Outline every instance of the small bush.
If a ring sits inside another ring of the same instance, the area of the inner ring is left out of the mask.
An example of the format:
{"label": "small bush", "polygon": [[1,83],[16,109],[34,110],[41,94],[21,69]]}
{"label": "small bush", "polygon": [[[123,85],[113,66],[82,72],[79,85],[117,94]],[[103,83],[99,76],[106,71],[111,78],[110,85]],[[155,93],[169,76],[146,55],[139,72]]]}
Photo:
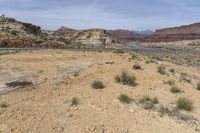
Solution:
{"label": "small bush", "polygon": [[181,73],[180,81],[185,81],[183,82],[191,83],[192,81],[188,76],[188,74],[186,73]]}
{"label": "small bush", "polygon": [[197,90],[200,90],[200,81],[197,85]]}
{"label": "small bush", "polygon": [[74,106],[79,104],[79,99],[75,97],[74,96],[71,100],[71,106]]}
{"label": "small bush", "polygon": [[152,101],[154,104],[158,104],[159,102],[158,98],[156,97],[155,96],[152,100]]}
{"label": "small bush", "polygon": [[138,70],[142,70],[141,66],[137,64],[135,64],[134,66],[133,64],[133,69]]}
{"label": "small bush", "polygon": [[175,73],[175,69],[173,68],[172,68],[168,70],[172,73]]}
{"label": "small bush", "polygon": [[172,93],[180,93],[182,91],[176,86],[172,86],[170,90]]}
{"label": "small bush", "polygon": [[127,104],[131,102],[131,98],[125,94],[121,94],[118,98],[121,103],[126,103]]}
{"label": "small bush", "polygon": [[118,83],[122,82],[121,81],[121,79],[119,75],[118,74],[115,78],[115,81]]}
{"label": "small bush", "polygon": [[157,68],[159,73],[163,75],[166,74],[166,67],[164,66],[158,66],[158,68]]}
{"label": "small bush", "polygon": [[11,34],[16,36],[19,32],[15,30],[13,30],[10,32]]}
{"label": "small bush", "polygon": [[75,77],[79,76],[80,74],[80,72],[79,71],[75,71],[73,75]]}
{"label": "small bush", "polygon": [[143,96],[140,100],[140,104],[141,103],[148,101],[152,102],[154,104],[158,104],[159,102],[158,98],[156,97],[151,97],[148,95]]}
{"label": "small bush", "polygon": [[173,80],[167,80],[169,81],[165,82],[171,86],[175,85],[175,81]]}
{"label": "small bush", "polygon": [[121,83],[124,85],[136,86],[137,85],[136,81],[136,77],[135,76],[131,76],[126,73],[127,72],[121,72],[123,73],[119,76],[118,74],[115,78],[116,82]]}
{"label": "small bush", "polygon": [[192,101],[186,98],[182,97],[178,99],[177,103],[177,107],[181,110],[191,111],[193,109],[193,105]]}
{"label": "small bush", "polygon": [[159,101],[157,97],[151,97],[148,95],[146,95],[142,97],[139,101],[139,103],[143,105],[145,109],[151,109],[155,106],[154,105],[159,103]]}
{"label": "small bush", "polygon": [[151,62],[148,60],[144,62],[147,64],[149,64]]}
{"label": "small bush", "polygon": [[100,81],[93,81],[92,86],[92,88],[97,89],[103,89],[105,87],[103,83]]}
{"label": "small bush", "polygon": [[138,56],[135,54],[133,54],[131,58],[133,59],[131,60],[138,59]]}
{"label": "small bush", "polygon": [[0,108],[4,108],[8,107],[8,106],[7,102],[3,101],[0,101]]}

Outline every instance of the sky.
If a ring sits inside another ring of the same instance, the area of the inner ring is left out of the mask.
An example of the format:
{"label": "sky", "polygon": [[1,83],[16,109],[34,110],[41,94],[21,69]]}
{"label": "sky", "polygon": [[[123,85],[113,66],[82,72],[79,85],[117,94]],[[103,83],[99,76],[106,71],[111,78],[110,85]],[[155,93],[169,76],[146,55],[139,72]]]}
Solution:
{"label": "sky", "polygon": [[5,16],[16,18],[18,20],[35,24],[40,26],[44,29],[53,30],[57,29],[62,26],[77,29],[99,28],[110,29],[118,29],[141,30],[146,30],[148,29],[153,30],[163,28],[176,26],[198,22],[200,22],[200,0],[0,0],[0,14],[5,14]]}

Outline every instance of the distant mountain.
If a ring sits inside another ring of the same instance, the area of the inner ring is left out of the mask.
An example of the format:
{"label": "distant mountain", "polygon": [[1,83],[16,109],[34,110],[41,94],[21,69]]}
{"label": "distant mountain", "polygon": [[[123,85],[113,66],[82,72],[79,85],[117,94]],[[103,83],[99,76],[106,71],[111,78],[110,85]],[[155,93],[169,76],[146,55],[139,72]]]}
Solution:
{"label": "distant mountain", "polygon": [[200,23],[195,23],[193,24],[180,26],[178,27],[167,28],[161,29],[156,30],[154,33],[141,39],[140,40],[144,42],[169,42],[185,40],[191,40],[200,39]]}
{"label": "distant mountain", "polygon": [[56,32],[65,32],[63,33],[72,32],[76,32],[77,30],[65,27],[66,26],[63,26],[59,28]]}
{"label": "distant mountain", "polygon": [[146,36],[146,34],[142,33],[144,34],[142,34],[138,32],[138,33],[134,31],[127,30],[121,29],[117,29],[119,30],[109,30],[107,31],[111,34],[116,38],[121,41],[136,41]]}
{"label": "distant mountain", "polygon": [[137,31],[133,30],[132,32],[142,35],[149,35],[153,33],[153,31],[149,30]]}

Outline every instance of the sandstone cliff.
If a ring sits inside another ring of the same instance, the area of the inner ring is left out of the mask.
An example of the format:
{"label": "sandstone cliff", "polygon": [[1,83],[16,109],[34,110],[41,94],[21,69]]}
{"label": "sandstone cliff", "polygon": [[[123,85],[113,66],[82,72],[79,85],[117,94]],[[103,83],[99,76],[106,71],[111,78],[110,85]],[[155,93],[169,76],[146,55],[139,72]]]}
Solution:
{"label": "sandstone cliff", "polygon": [[108,32],[114,36],[116,38],[121,41],[126,41],[124,42],[131,41],[137,41],[142,38],[146,36],[145,34],[140,34],[133,31],[126,30],[120,29],[116,30],[108,30]]}
{"label": "sandstone cliff", "polygon": [[169,42],[185,40],[191,40],[200,39],[200,23],[194,23],[196,24],[186,25],[178,27],[169,28],[156,30],[156,32],[152,33],[154,34],[148,36],[141,39],[140,40],[140,41],[145,42]]}

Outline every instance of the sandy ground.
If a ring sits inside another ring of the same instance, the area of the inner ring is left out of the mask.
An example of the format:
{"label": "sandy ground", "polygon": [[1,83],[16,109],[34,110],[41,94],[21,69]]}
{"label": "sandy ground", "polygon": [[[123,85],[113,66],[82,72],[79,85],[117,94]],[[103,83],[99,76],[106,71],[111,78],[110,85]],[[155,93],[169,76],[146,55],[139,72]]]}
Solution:
{"label": "sandy ground", "polygon": [[[161,116],[158,112],[151,110],[146,110],[141,106],[135,103],[127,104],[123,104],[116,98],[122,93],[129,95],[131,98],[136,100],[144,95],[156,96],[159,100],[160,104],[167,105],[175,104],[176,100],[180,97],[184,96],[190,98],[194,104],[194,109],[190,112],[182,112],[186,114],[191,115],[200,120],[200,100],[199,98],[200,92],[195,89],[195,84],[199,81],[194,78],[191,84],[184,82],[179,82],[180,73],[185,72],[191,75],[200,76],[200,69],[191,67],[182,66],[178,66],[169,62],[161,62],[169,68],[175,68],[177,74],[162,75],[157,72],[157,68],[158,64],[153,63],[145,64],[146,58],[142,57],[139,59],[130,60],[131,54],[122,54],[90,52],[81,52],[59,51],[48,50],[44,51],[26,52],[0,56],[0,88],[7,82],[20,78],[26,78],[42,84],[35,86],[17,90],[4,94],[0,94],[0,99],[5,101],[10,105],[5,108],[0,108],[0,133],[89,133],[153,133],[157,132],[162,133],[174,133],[178,132],[185,133],[199,132],[185,122],[179,121],[168,116]],[[136,76],[138,85],[135,87],[125,86],[115,82],[114,77],[124,71]],[[174,94],[170,92],[170,86],[162,82],[170,79],[174,79],[179,87],[184,91],[184,93]],[[90,83],[95,80],[100,80],[107,86],[101,90],[93,90]],[[81,103],[76,106],[70,106],[69,100],[73,97],[78,97]],[[139,64],[144,69],[136,71],[131,67],[135,64]],[[79,71],[79,77],[73,75]]]}

